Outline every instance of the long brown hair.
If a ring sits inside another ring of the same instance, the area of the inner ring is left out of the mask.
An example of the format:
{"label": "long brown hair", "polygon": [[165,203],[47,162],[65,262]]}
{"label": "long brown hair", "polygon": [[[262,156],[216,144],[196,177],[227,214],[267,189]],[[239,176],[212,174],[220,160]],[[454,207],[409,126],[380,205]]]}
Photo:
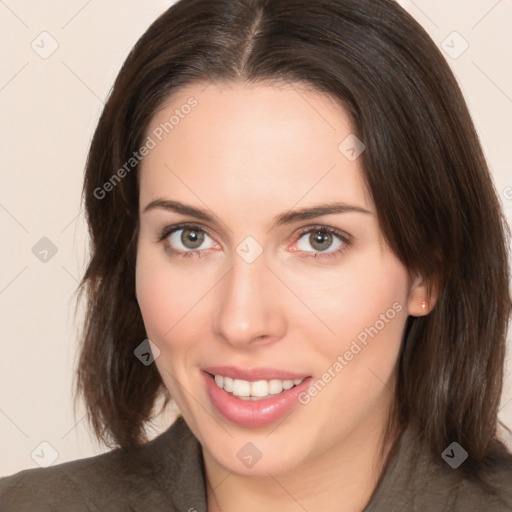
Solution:
{"label": "long brown hair", "polygon": [[138,165],[117,173],[143,144],[148,123],[169,95],[185,85],[200,81],[284,82],[305,84],[336,98],[344,104],[366,149],[362,157],[365,179],[377,211],[381,230],[391,249],[410,272],[424,276],[439,296],[429,316],[408,318],[397,368],[396,398],[386,437],[393,428],[415,427],[437,458],[452,441],[458,442],[471,456],[461,469],[476,476],[503,447],[497,440],[498,411],[503,381],[507,326],[511,309],[506,245],[507,229],[479,141],[459,87],[440,51],[417,22],[392,0],[180,0],[160,16],[136,43],[119,73],[98,124],[88,155],[83,194],[91,238],[91,259],[79,289],[88,298],[76,384],[76,396],[83,395],[95,435],[106,444],[126,447],[146,442],[145,425],[151,421],[157,397],[170,399],[155,365],[144,366],[134,355],[134,349],[147,337],[135,295],[135,264],[138,229]]}

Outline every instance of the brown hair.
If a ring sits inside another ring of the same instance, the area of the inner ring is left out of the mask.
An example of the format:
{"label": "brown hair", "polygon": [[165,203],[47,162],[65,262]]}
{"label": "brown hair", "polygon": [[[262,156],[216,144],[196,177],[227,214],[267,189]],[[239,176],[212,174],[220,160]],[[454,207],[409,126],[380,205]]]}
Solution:
{"label": "brown hair", "polygon": [[134,349],[147,337],[135,295],[135,270],[139,199],[136,166],[106,191],[105,185],[142,144],[150,120],[170,94],[187,84],[200,81],[288,82],[306,84],[343,102],[367,150],[361,155],[367,186],[377,209],[381,230],[391,249],[410,272],[424,276],[437,293],[437,303],[429,316],[408,318],[397,368],[396,398],[386,437],[410,424],[417,430],[437,457],[455,440],[471,455],[460,469],[475,475],[504,447],[496,440],[499,404],[503,383],[507,325],[511,309],[506,244],[507,230],[484,157],[462,94],[440,51],[417,22],[392,0],[180,0],[160,16],[136,43],[121,69],[95,131],[87,161],[83,193],[91,239],[91,259],[79,289],[88,297],[75,393],[83,395],[94,432],[105,444],[126,447],[146,442],[144,426],[151,420],[157,396],[169,397],[155,365],[144,366],[134,355]]}

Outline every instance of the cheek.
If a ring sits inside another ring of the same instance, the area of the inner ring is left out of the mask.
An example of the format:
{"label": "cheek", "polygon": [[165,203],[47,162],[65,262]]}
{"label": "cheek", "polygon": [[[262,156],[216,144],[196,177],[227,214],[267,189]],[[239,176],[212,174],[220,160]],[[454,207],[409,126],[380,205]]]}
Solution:
{"label": "cheek", "polygon": [[300,324],[302,330],[309,331],[317,327],[325,341],[324,350],[332,354],[334,350],[341,350],[361,333],[360,337],[364,338],[366,331],[377,324],[377,329],[391,338],[399,340],[406,316],[406,308],[408,293],[408,275],[404,266],[389,252],[368,251],[347,259],[339,269],[328,272],[304,273],[290,277],[288,282],[293,282],[296,292],[314,315],[310,314],[299,314],[300,309],[293,314],[296,323]]}
{"label": "cheek", "polygon": [[142,315],[146,329],[149,338],[161,338],[155,335],[172,327],[171,320],[169,313],[177,305],[173,303],[174,294],[169,294],[169,287],[166,281],[165,274],[163,276],[158,265],[154,263],[145,250],[139,250],[137,259],[136,276],[136,296]]}
{"label": "cheek", "polygon": [[176,381],[177,375],[174,366],[177,361],[182,361],[186,356],[189,346],[188,337],[181,332],[185,324],[187,312],[192,308],[189,304],[196,297],[183,273],[176,272],[166,259],[164,251],[141,243],[138,248],[136,272],[136,294],[148,338],[160,349],[160,355],[154,360],[159,372],[167,388],[182,411],[187,404]]}
{"label": "cheek", "polygon": [[215,269],[201,265],[184,265],[179,262],[173,262],[161,246],[156,248],[143,240],[138,247],[136,274],[136,294],[148,337],[157,344],[161,352],[174,355],[183,350],[197,349],[193,340],[204,339],[204,330],[208,325],[206,321],[210,313],[209,295],[219,277],[215,273]]}
{"label": "cheek", "polygon": [[407,273],[401,265],[397,264],[386,265],[384,269],[360,273],[356,285],[349,296],[344,296],[347,306],[344,312],[345,325],[351,326],[350,335],[354,337],[364,338],[369,331],[375,334],[375,329],[387,337],[399,338],[403,325],[403,321],[406,317],[408,289]]}
{"label": "cheek", "polygon": [[163,340],[172,332],[177,322],[186,312],[186,305],[188,301],[186,295],[191,293],[190,286],[185,286],[184,278],[180,273],[172,272],[172,266],[166,263],[164,249],[150,247],[143,240],[139,245],[137,256],[136,273],[136,295],[148,336],[160,345]]}
{"label": "cheek", "polygon": [[[320,380],[317,387],[322,390],[325,382],[326,388],[316,400],[316,407],[327,411],[338,410],[354,415],[354,420],[361,419],[381,398],[391,388],[390,384],[399,354],[403,331],[407,317],[408,273],[401,263],[390,253],[379,253],[351,260],[350,271],[331,275],[327,285],[321,287],[322,292],[314,295],[313,307],[333,332],[317,339],[312,349],[317,356],[315,369]],[[304,322],[300,330],[308,332]]]}

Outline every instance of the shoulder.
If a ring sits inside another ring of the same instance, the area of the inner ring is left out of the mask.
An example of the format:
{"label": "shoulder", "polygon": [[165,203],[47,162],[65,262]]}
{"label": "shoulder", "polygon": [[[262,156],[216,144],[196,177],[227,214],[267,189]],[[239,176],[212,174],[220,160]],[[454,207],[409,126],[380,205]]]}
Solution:
{"label": "shoulder", "polygon": [[1,509],[7,512],[19,512],[41,510],[54,510],[60,502],[71,510],[86,510],[89,503],[94,503],[98,492],[108,487],[114,495],[121,493],[124,485],[122,478],[118,478],[121,473],[128,471],[127,464],[129,457],[123,456],[119,449],[105,454],[65,463],[46,468],[36,468],[24,470],[10,476],[0,479],[0,497]]}
{"label": "shoulder", "polygon": [[410,512],[422,512],[426,510],[430,512],[512,512],[512,457],[503,446],[497,447],[484,466],[480,466],[478,470],[468,471],[470,465],[464,459],[460,446],[455,447],[460,453],[453,450],[433,455],[411,430],[405,432],[392,453],[383,476],[365,512],[377,512],[381,510],[406,510]]}
{"label": "shoulder", "polygon": [[50,467],[24,470],[0,480],[0,508],[2,512],[99,511],[133,511],[137,510],[168,511],[178,510],[177,504],[181,490],[180,475],[188,472],[199,487],[202,485],[198,443],[180,417],[167,431],[145,445],[126,450],[118,449],[96,456],[60,464]]}
{"label": "shoulder", "polygon": [[478,475],[459,477],[456,484],[457,494],[457,503],[460,510],[485,510],[501,512],[512,512],[512,455],[506,451],[505,447],[498,448],[494,454],[484,466],[480,468]]}

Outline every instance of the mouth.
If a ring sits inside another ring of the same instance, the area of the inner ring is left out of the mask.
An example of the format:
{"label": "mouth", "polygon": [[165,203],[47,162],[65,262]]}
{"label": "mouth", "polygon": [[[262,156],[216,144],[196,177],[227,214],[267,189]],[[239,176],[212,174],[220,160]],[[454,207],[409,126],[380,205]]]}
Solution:
{"label": "mouth", "polygon": [[212,404],[219,414],[225,419],[240,426],[251,427],[265,426],[278,420],[290,413],[299,402],[298,397],[309,385],[312,380],[312,376],[304,375],[272,369],[261,369],[245,370],[234,367],[217,367],[204,369],[200,372],[205,382],[207,393]]}
{"label": "mouth", "polygon": [[263,400],[267,399],[271,396],[278,395],[299,385],[306,377],[295,379],[276,379],[252,381],[241,379],[235,379],[227,376],[216,374],[212,374],[207,372],[218,387],[231,395],[243,400]]}

